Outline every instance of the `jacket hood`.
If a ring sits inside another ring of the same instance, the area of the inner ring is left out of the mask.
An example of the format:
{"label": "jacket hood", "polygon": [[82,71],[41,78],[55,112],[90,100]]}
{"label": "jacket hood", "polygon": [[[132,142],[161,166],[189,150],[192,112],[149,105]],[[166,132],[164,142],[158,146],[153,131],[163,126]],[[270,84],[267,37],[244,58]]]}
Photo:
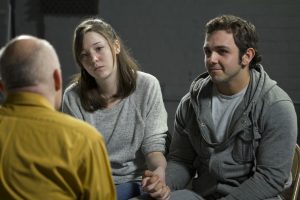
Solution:
{"label": "jacket hood", "polygon": [[197,77],[194,80],[191,84],[190,89],[189,91],[192,104],[198,104],[197,97],[203,92],[203,88],[208,85],[211,81],[211,78],[207,71],[206,73],[201,74]]}
{"label": "jacket hood", "polygon": [[[243,109],[242,113],[250,113],[246,115],[251,117],[254,109],[255,109],[257,102],[263,99],[263,96],[277,84],[273,79],[272,81],[259,63],[250,69],[250,76],[251,76],[249,85],[245,94],[241,105]],[[213,84],[210,75],[206,72],[197,77],[192,83],[189,91],[190,95],[190,101],[194,111],[198,119],[203,119],[202,114],[203,116],[203,110],[207,110],[206,106],[211,106],[210,101],[212,92],[212,88]],[[212,146],[220,144],[218,143],[213,143],[208,137],[204,140],[208,143],[207,144]],[[228,143],[230,139],[226,138],[229,140],[220,143],[224,144]],[[200,128],[202,123],[197,121],[199,128]],[[239,116],[235,116],[236,120],[240,118]],[[207,102],[204,105],[203,102]]]}
{"label": "jacket hood", "polygon": [[[262,96],[266,93],[273,87],[278,84],[277,83],[277,82],[271,79],[268,75],[264,70],[262,65],[261,64],[257,64],[252,68],[250,70],[251,80],[248,86],[247,92],[246,92],[245,96],[248,100],[248,104],[249,103],[251,102],[254,103]],[[191,98],[192,104],[198,104],[198,102],[197,98],[206,86],[212,84],[211,78],[207,71],[206,73],[201,74],[196,78],[195,78],[190,87],[189,93]]]}

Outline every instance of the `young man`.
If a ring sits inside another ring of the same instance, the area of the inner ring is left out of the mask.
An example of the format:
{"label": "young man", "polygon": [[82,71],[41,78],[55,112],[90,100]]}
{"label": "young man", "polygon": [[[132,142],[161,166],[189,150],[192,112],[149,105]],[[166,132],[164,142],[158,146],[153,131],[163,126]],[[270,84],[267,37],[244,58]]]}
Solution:
{"label": "young man", "polygon": [[[145,171],[145,177],[143,181],[144,189],[149,192],[151,196],[160,199],[183,199],[188,200],[213,199],[236,200],[279,199],[278,195],[290,184],[290,174],[297,134],[297,126],[296,115],[292,100],[267,74],[259,63],[261,59],[257,46],[258,37],[254,25],[238,17],[229,15],[225,15],[214,18],[206,24],[206,35],[204,43],[205,64],[208,71],[201,75],[192,83],[189,93],[182,98],[177,110],[175,122],[175,129],[170,149],[168,165],[166,171],[166,182],[172,191],[169,196],[169,191],[163,183],[149,171]],[[192,191],[184,189],[192,178]]]}
{"label": "young man", "polygon": [[103,139],[96,129],[86,123],[54,110],[60,108],[62,93],[62,81],[59,60],[53,47],[46,41],[30,36],[22,35],[9,42],[0,53],[0,70],[6,98],[0,110],[0,199],[71,199],[102,199],[115,200],[116,196],[106,149]]}

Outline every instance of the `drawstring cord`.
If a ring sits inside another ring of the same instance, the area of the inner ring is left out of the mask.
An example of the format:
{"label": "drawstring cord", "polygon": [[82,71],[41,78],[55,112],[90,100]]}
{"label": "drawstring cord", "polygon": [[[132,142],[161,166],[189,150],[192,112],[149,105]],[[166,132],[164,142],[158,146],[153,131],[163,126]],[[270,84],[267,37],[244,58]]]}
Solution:
{"label": "drawstring cord", "polygon": [[253,162],[252,172],[254,173],[256,170],[257,165],[256,154],[257,143],[256,141],[261,138],[260,133],[259,135],[259,130],[257,122],[257,120],[255,120],[254,114],[253,110],[254,112],[254,107],[256,102],[254,101],[253,100],[251,110],[250,112],[252,127],[253,138],[252,143],[252,147],[253,147],[252,149],[253,159],[254,157]]}

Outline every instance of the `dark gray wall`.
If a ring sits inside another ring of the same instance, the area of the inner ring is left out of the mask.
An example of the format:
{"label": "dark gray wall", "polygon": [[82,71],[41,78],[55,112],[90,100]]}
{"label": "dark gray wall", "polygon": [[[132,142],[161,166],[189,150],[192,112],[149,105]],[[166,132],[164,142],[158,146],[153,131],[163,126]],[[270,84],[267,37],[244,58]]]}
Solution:
{"label": "dark gray wall", "polygon": [[8,23],[9,25],[9,7],[8,0],[1,0],[0,3],[0,48],[8,41],[9,37],[9,32],[10,34]]}
{"label": "dark gray wall", "polygon": [[[260,47],[263,58],[263,63],[266,70],[273,79],[277,80],[280,86],[287,91],[298,106],[300,102],[300,15],[300,1],[292,0],[229,0],[225,1],[219,0],[163,0],[159,1],[149,0],[132,0],[128,1],[120,0],[100,0],[99,5],[99,16],[112,24],[141,65],[141,69],[154,75],[158,78],[161,84],[166,107],[169,114],[169,126],[172,131],[175,111],[181,97],[188,91],[191,81],[200,73],[205,72],[202,48],[204,36],[203,27],[209,19],[221,14],[235,14],[252,21],[256,26],[260,36]],[[16,34],[27,33],[46,38],[55,46],[60,58],[66,85],[71,75],[78,71],[73,61],[71,47],[73,30],[83,16],[69,15],[51,15],[41,13],[38,8],[39,0],[25,0],[16,2]],[[1,2],[0,16],[3,9]],[[2,22],[1,27],[5,27]]]}

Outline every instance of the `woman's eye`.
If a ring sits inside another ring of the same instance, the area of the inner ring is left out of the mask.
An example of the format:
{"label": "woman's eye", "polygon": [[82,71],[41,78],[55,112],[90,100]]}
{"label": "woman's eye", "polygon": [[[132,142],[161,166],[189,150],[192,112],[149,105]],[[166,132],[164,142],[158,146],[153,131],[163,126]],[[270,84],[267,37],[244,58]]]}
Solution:
{"label": "woman's eye", "polygon": [[98,52],[101,51],[103,47],[97,47],[94,49]]}
{"label": "woman's eye", "polygon": [[83,59],[87,57],[87,54],[83,53],[85,54],[80,54],[80,58]]}
{"label": "woman's eye", "polygon": [[83,53],[81,54],[80,55],[80,60],[84,61],[87,60],[89,55],[87,53]]}

